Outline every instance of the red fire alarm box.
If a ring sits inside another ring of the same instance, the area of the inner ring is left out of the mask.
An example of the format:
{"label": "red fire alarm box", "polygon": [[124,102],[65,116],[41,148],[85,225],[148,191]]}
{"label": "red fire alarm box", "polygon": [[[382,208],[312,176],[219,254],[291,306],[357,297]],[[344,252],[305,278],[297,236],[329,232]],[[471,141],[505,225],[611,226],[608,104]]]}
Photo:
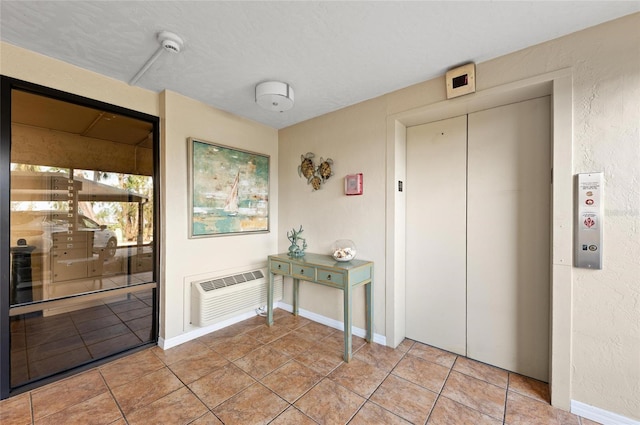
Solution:
{"label": "red fire alarm box", "polygon": [[357,174],[353,174],[345,176],[345,195],[363,195],[363,176],[362,172]]}

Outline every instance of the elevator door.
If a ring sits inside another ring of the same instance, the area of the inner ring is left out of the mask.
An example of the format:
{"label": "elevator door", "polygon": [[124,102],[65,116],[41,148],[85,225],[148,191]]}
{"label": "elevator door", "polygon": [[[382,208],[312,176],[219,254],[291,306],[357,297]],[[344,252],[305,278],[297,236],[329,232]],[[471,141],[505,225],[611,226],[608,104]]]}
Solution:
{"label": "elevator door", "polygon": [[407,132],[407,187],[406,272],[407,280],[406,315],[407,337],[412,338],[466,356],[466,130],[467,116],[460,117],[409,128]]}
{"label": "elevator door", "polygon": [[[549,97],[544,97],[469,114],[465,119],[457,118],[408,129],[407,138],[407,336],[484,362],[542,380],[548,380],[550,199],[550,115]],[[440,130],[440,135],[450,147],[443,153],[433,149],[435,140],[424,136],[434,132],[434,127],[449,122],[456,129]],[[453,175],[464,162],[465,188],[461,188],[459,174]],[[458,345],[442,343],[440,335],[448,335],[446,341],[465,341],[463,350]],[[450,180],[434,177],[431,173],[437,170],[447,170]],[[465,133],[464,153],[460,154],[460,143],[453,134]],[[455,241],[457,261],[452,262],[449,247]],[[448,199],[466,199],[463,206]],[[464,221],[458,218],[462,211],[465,215]],[[425,204],[419,205],[415,199],[422,199]],[[464,243],[459,241],[463,231]],[[448,198],[438,197],[443,192]]]}

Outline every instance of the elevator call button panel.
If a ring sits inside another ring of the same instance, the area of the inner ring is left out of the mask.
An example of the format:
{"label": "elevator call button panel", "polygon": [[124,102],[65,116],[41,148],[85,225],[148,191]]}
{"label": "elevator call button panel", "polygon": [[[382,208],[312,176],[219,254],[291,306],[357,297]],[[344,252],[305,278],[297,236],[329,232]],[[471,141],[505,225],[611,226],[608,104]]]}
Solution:
{"label": "elevator call button panel", "polygon": [[603,233],[604,212],[603,203],[603,173],[599,172],[592,173],[582,173],[577,175],[576,220],[576,259],[575,266],[581,268],[602,269]]}

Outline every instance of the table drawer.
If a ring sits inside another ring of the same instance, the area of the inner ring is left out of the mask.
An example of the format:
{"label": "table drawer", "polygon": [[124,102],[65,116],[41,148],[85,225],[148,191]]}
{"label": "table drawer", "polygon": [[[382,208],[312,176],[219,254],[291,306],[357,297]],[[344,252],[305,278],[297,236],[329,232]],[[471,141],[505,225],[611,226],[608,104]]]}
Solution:
{"label": "table drawer", "polygon": [[317,280],[323,282],[336,284],[340,285],[344,285],[344,276],[342,273],[330,270],[317,269]]}
{"label": "table drawer", "polygon": [[316,271],[314,267],[295,264],[291,264],[292,269],[291,274],[303,279],[306,278],[314,280],[316,279],[315,272]]}
{"label": "table drawer", "polygon": [[281,262],[276,260],[271,260],[270,263],[270,271],[274,273],[290,274],[290,264],[285,262]]}

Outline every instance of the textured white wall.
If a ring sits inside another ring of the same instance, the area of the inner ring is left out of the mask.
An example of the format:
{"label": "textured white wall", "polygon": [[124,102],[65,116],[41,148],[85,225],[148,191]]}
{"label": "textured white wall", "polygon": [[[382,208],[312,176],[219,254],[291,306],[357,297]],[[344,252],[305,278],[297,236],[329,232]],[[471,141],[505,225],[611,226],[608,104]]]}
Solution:
{"label": "textured white wall", "polygon": [[[640,13],[629,16],[477,65],[477,89],[482,90],[569,67],[573,75],[573,173],[600,171],[605,173],[605,209],[604,269],[600,271],[573,269],[572,399],[631,418],[640,419],[640,42]],[[280,155],[280,226],[281,230],[303,223],[310,241],[310,251],[322,251],[333,239],[349,236],[361,247],[360,254],[376,262],[375,315],[376,332],[382,333],[385,304],[379,299],[385,295],[384,285],[394,286],[394,282],[385,282],[383,249],[385,230],[384,205],[389,192],[385,192],[386,116],[445,100],[444,85],[441,77],[281,130],[279,135]],[[334,183],[313,194],[296,173],[299,156],[308,151],[335,159],[338,176],[365,170],[365,198],[360,201],[345,197]],[[340,320],[337,296],[325,288],[309,290],[313,297],[302,298],[303,308]],[[286,250],[286,239],[280,234],[279,249]],[[357,325],[361,314],[354,317]]]}
{"label": "textured white wall", "polygon": [[565,67],[573,67],[573,145],[574,173],[602,171],[605,177],[604,267],[601,271],[573,269],[572,399],[640,420],[640,114],[640,13],[630,16],[598,26],[482,64],[478,71],[483,88]]}

